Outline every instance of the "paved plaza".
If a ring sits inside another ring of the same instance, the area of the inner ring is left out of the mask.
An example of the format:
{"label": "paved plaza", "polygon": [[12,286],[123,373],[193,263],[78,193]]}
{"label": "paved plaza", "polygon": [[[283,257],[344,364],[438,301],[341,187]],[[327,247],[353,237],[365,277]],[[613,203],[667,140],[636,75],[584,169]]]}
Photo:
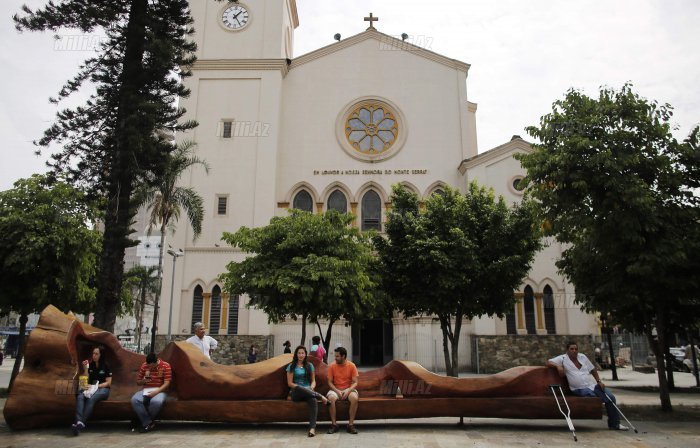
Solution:
{"label": "paved plaza", "polygon": [[[640,433],[608,431],[605,420],[574,420],[578,442],[574,441],[563,419],[545,420],[466,419],[461,427],[457,418],[444,418],[358,422],[359,435],[350,435],[343,431],[332,435],[325,434],[327,423],[320,423],[317,437],[307,438],[304,424],[276,424],[244,425],[179,422],[162,422],[155,432],[146,434],[130,432],[127,422],[100,422],[92,425],[77,438],[71,435],[68,427],[20,431],[12,431],[0,419],[0,447],[64,448],[104,446],[109,447],[156,447],[179,448],[205,447],[209,448],[242,446],[259,447],[360,447],[364,448],[411,447],[499,447],[510,446],[533,447],[585,446],[596,447],[687,447],[700,446],[700,427],[697,420],[667,418],[651,419],[647,411],[644,421],[633,421]],[[606,371],[601,372],[602,377],[613,389],[621,405],[630,407],[630,412],[637,406],[659,406],[658,393],[623,390],[619,387],[647,387],[656,385],[656,375],[635,373],[622,368],[619,382],[610,381],[611,373]],[[690,408],[700,409],[700,392],[673,393],[672,402],[677,409]],[[687,388],[696,385],[693,375],[677,373],[675,377],[677,386]],[[11,362],[0,367],[0,387],[5,387],[11,368]],[[0,399],[0,406],[4,406],[5,399]]]}

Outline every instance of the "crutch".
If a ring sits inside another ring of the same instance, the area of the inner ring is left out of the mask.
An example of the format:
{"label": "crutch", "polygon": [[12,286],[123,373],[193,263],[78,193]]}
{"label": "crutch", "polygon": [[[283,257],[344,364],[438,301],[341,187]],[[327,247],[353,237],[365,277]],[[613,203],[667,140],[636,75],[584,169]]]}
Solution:
{"label": "crutch", "polygon": [[603,389],[603,391],[608,400],[611,402],[617,411],[627,422],[634,431],[636,433],[638,433],[638,430],[636,428],[627,418],[621,411],[614,401],[613,401],[607,393],[607,391]]}
{"label": "crutch", "polygon": [[[560,412],[564,417],[572,434],[575,441],[577,442],[577,438],[574,426],[570,416],[571,411],[570,410],[568,403],[565,398],[561,385],[557,384],[552,385],[548,385],[553,394],[558,408]],[[560,405],[559,398],[556,392],[557,387],[560,393],[567,411],[565,413]]]}

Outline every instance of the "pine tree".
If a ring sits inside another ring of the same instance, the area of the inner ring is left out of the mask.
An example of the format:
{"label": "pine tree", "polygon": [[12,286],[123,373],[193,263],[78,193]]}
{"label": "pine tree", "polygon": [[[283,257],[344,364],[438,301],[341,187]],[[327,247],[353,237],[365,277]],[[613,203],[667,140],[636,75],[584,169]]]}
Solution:
{"label": "pine tree", "polygon": [[169,137],[175,132],[193,128],[197,123],[179,121],[185,111],[176,105],[177,99],[190,93],[182,84],[182,78],[190,74],[186,68],[194,62],[195,43],[188,41],[192,21],[186,0],[116,0],[96,3],[83,0],[67,0],[58,2],[50,1],[41,9],[33,10],[23,6],[23,13],[14,17],[17,30],[39,31],[77,28],[83,32],[104,32],[106,37],[95,56],[87,59],[73,78],[67,81],[53,102],[58,103],[88,83],[96,89],[84,105],[59,112],[54,123],[36,144],[41,147],[60,143],[63,149],[53,154],[49,164],[54,175],[64,175],[72,184],[88,191],[90,196],[103,198],[104,236],[95,315],[95,325],[109,331],[113,330],[121,296],[124,250],[135,243],[129,239],[131,223],[137,209],[131,195],[137,185],[159,177],[164,167],[165,156],[174,149]]}

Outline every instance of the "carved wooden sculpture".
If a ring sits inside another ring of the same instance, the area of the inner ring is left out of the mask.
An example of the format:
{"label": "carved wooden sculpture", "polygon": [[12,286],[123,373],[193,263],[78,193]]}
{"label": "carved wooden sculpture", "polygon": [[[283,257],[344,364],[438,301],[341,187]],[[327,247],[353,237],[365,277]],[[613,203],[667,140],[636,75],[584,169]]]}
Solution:
{"label": "carved wooden sculpture", "polygon": [[[42,313],[38,324],[28,339],[24,370],[18,375],[4,409],[5,420],[12,429],[20,429],[71,423],[75,407],[75,386],[80,360],[88,358],[92,346],[99,344],[106,348],[106,359],[114,371],[110,399],[97,404],[93,419],[126,420],[133,417],[129,399],[139,388],[135,383],[136,373],[145,357],[122,348],[114,335],[83,323],[50,305]],[[360,404],[357,419],[412,418],[446,416],[517,418],[561,418],[547,385],[562,382],[554,370],[541,367],[518,367],[487,377],[457,379],[433,374],[414,362],[393,361],[381,368],[361,373],[359,383]],[[288,354],[253,364],[234,366],[224,366],[212,362],[193,346],[185,342],[170,343],[158,356],[170,363],[173,370],[173,382],[159,419],[236,422],[306,421],[308,412],[304,403],[295,403],[286,399],[288,392],[284,368],[293,358]],[[568,397],[573,418],[602,418],[602,409],[600,399]],[[313,357],[319,393],[327,392],[327,366]],[[347,419],[347,402],[338,404],[338,419]],[[327,408],[320,407],[319,420],[329,420]],[[395,396],[399,388],[403,398]]]}

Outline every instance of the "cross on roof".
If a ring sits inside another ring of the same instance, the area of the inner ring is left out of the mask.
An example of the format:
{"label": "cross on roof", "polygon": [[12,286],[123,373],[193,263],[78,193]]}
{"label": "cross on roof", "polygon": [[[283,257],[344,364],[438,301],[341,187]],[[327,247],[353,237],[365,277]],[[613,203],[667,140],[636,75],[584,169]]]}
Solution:
{"label": "cross on roof", "polygon": [[370,11],[369,17],[365,17],[364,20],[370,22],[370,24],[367,30],[374,29],[373,22],[379,20],[379,18],[375,17],[373,17],[373,15]]}

